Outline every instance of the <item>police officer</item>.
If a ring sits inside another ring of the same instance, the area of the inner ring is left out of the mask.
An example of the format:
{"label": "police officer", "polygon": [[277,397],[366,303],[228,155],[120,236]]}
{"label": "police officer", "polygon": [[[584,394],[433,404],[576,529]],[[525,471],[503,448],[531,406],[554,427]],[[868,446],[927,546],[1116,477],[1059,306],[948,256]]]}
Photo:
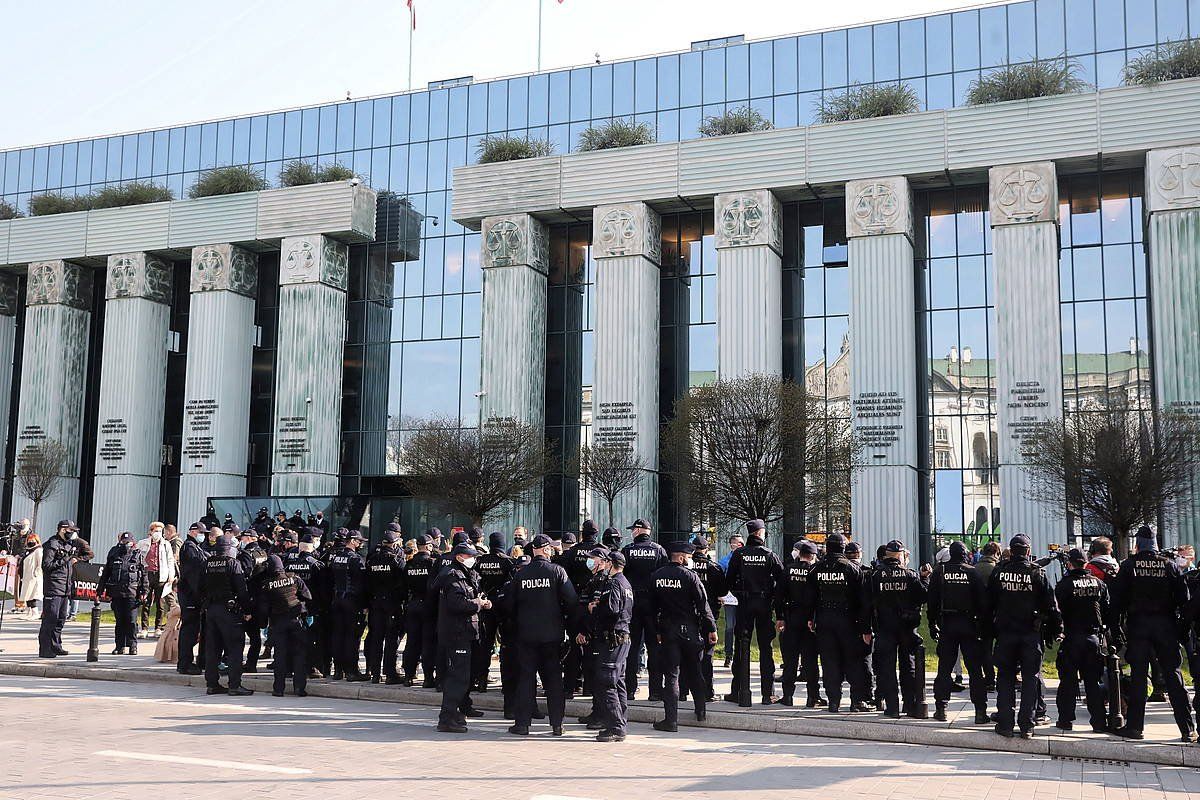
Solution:
{"label": "police officer", "polygon": [[433,581],[432,590],[437,593],[437,616],[438,638],[445,648],[445,654],[441,708],[437,731],[449,733],[467,733],[466,717],[484,716],[482,712],[474,709],[470,699],[471,677],[471,651],[478,641],[479,631],[478,611],[491,607],[491,602],[480,593],[477,576],[473,568],[478,553],[466,542],[456,545],[451,552],[453,564]]}
{"label": "police officer", "polygon": [[87,542],[78,537],[78,529],[72,520],[63,520],[58,523],[57,533],[42,545],[42,575],[43,607],[38,639],[40,658],[52,658],[69,653],[62,648],[61,635],[68,613],[69,604],[74,592],[73,583],[73,568],[75,563],[89,561],[92,557],[92,552]]}
{"label": "police officer", "polygon": [[[508,598],[514,587],[513,580],[522,568],[530,563],[531,557],[522,555],[516,558],[511,558],[511,568],[508,581],[488,596],[492,603],[492,608],[487,613],[494,613],[496,622],[496,636],[499,643],[500,681],[503,703],[503,715],[505,719],[516,720],[516,701],[519,679],[518,661],[516,656],[517,622],[514,616],[508,612],[509,605]],[[533,718],[545,718],[538,712]],[[480,565],[478,559],[476,563],[477,573]]]}
{"label": "police officer", "polygon": [[[719,615],[722,598],[728,591],[725,573],[721,566],[709,557],[709,541],[702,535],[695,535],[691,541],[694,548],[691,561],[692,567],[705,590],[711,612],[715,620]],[[701,672],[709,691],[708,702],[715,702],[713,656],[716,643],[706,644],[701,661]],[[680,697],[682,698],[692,690],[681,674]]]}
{"label": "police officer", "polygon": [[931,636],[937,641],[938,671],[934,682],[935,720],[945,721],[953,684],[952,677],[953,669],[960,655],[968,673],[970,698],[975,710],[975,724],[988,724],[988,693],[983,667],[980,627],[986,616],[985,581],[972,564],[966,563],[967,551],[963,543],[955,541],[948,546],[949,560],[936,565],[930,577],[927,612]]}
{"label": "police officer", "polygon": [[[902,711],[915,719],[919,717],[918,692],[923,693],[925,687],[918,687],[916,661],[921,642],[917,629],[920,623],[921,609],[927,598],[927,577],[907,568],[905,547],[898,539],[885,544],[883,562],[865,577],[865,612],[873,630],[873,659],[879,694],[883,702],[885,717],[900,718]],[[899,666],[899,687],[897,683],[897,662]]]}
{"label": "police officer", "polygon": [[635,698],[638,686],[638,671],[641,647],[645,646],[647,653],[647,665],[649,700],[661,700],[663,677],[659,661],[658,644],[653,634],[654,626],[650,595],[652,590],[651,575],[668,561],[663,547],[652,540],[649,522],[639,518],[629,528],[633,533],[633,541],[622,550],[626,564],[624,575],[634,591],[633,618],[630,625],[630,646],[626,668],[627,693],[629,698]]}
{"label": "police officer", "polygon": [[777,595],[777,628],[779,632],[783,664],[781,705],[792,706],[797,679],[804,680],[807,690],[806,708],[814,708],[826,705],[825,699],[821,697],[816,636],[808,627],[805,605],[807,595],[808,573],[816,563],[818,547],[808,539],[800,539],[794,549],[797,557],[785,567],[785,586]]}
{"label": "police officer", "polygon": [[118,543],[108,551],[105,565],[96,588],[97,599],[107,592],[116,619],[115,632],[116,648],[112,651],[112,655],[137,654],[137,639],[136,614],[138,606],[145,601],[148,589],[148,580],[143,555],[136,546],[133,534],[127,530],[118,536]]}
{"label": "police officer", "polygon": [[866,702],[869,695],[861,655],[863,642],[869,644],[871,636],[862,601],[862,573],[844,557],[846,541],[841,533],[828,534],[825,544],[826,553],[808,573],[807,599],[803,606],[807,610],[809,628],[815,633],[830,714],[840,712],[843,680],[848,680],[850,688],[850,712],[871,711]]}
{"label": "police officer", "polygon": [[654,729],[665,732],[676,732],[678,728],[678,710],[680,673],[682,668],[692,693],[697,721],[706,719],[706,702],[710,692],[700,672],[700,662],[705,647],[716,643],[716,625],[704,588],[689,562],[694,551],[694,546],[684,540],[669,543],[667,550],[670,562],[653,573],[651,598],[664,678],[664,719],[654,723]]}
{"label": "police officer", "polygon": [[309,590],[312,599],[306,603],[306,615],[305,635],[307,643],[307,662],[310,677],[323,677],[325,673],[318,667],[321,651],[320,628],[328,624],[328,606],[327,573],[324,565],[316,556],[314,550],[314,537],[307,532],[301,537],[294,531],[287,529],[279,535],[283,551],[282,559],[285,571],[301,579]]}
{"label": "police officer", "polygon": [[733,680],[729,699],[742,707],[751,707],[751,694],[749,682],[751,637],[756,634],[759,647],[761,703],[767,706],[778,699],[774,695],[774,675],[775,667],[772,643],[777,632],[772,614],[777,593],[784,591],[786,580],[782,564],[777,555],[765,546],[766,526],[762,520],[756,519],[747,523],[747,545],[732,553],[727,570],[727,584],[739,602],[735,630],[737,640]]}
{"label": "police officer", "polygon": [[1156,659],[1161,670],[1176,722],[1183,742],[1196,742],[1197,736],[1180,669],[1181,663],[1176,617],[1184,611],[1188,598],[1184,575],[1174,560],[1158,552],[1156,535],[1144,525],[1137,531],[1136,552],[1123,562],[1116,577],[1115,588],[1118,611],[1126,616],[1127,645],[1125,657],[1130,666],[1130,692],[1126,725],[1115,733],[1125,738],[1142,740],[1147,688],[1147,676],[1151,660]]}
{"label": "police officer", "polygon": [[194,523],[189,526],[186,539],[181,548],[179,557],[178,598],[180,609],[179,649],[176,669],[180,674],[197,675],[203,672],[197,661],[195,652],[203,624],[203,577],[206,570],[207,555],[203,547],[204,532],[200,523]]}
{"label": "police officer", "polygon": [[417,551],[405,564],[404,585],[407,593],[404,626],[406,638],[402,659],[403,683],[408,686],[413,686],[418,663],[422,665],[425,688],[434,688],[433,653],[428,647],[433,635],[427,630],[432,626],[427,610],[429,590],[434,563],[430,555],[431,538],[425,533],[415,536]]}
{"label": "police officer", "polygon": [[1035,713],[1040,694],[1040,674],[1044,641],[1056,639],[1061,626],[1061,620],[1053,592],[1043,569],[1030,560],[1030,537],[1018,533],[1009,542],[1011,558],[998,564],[991,573],[987,591],[991,625],[995,632],[994,660],[997,671],[997,713],[996,734],[1013,737],[1017,671],[1022,675],[1021,704],[1015,721],[1022,739],[1032,738],[1035,725]]}
{"label": "police officer", "polygon": [[[499,624],[496,599],[497,592],[511,579],[513,570],[513,559],[507,555],[504,535],[498,531],[490,534],[488,541],[489,552],[478,557],[475,568],[480,580],[480,588],[484,595],[493,601],[493,608],[480,611],[480,644],[475,650],[475,660],[472,683],[477,692],[487,692],[492,655],[496,645]],[[501,665],[502,674],[505,668]]]}
{"label": "police officer", "polygon": [[590,688],[592,709],[589,714],[579,717],[578,721],[590,730],[600,731],[606,726],[603,722],[602,695],[595,685],[596,663],[600,643],[589,628],[590,618],[588,607],[606,588],[609,581],[609,550],[599,545],[594,545],[587,555],[585,565],[588,571],[588,579],[581,584],[576,584],[579,601],[579,612],[575,629],[570,632],[572,641],[581,648],[583,654],[582,665],[585,671],[585,680]]}
{"label": "police officer", "polygon": [[1069,570],[1056,585],[1055,593],[1062,617],[1064,635],[1057,658],[1060,682],[1056,697],[1058,716],[1056,727],[1063,730],[1072,730],[1075,717],[1079,682],[1082,678],[1093,732],[1104,733],[1107,729],[1105,696],[1101,684],[1105,666],[1105,659],[1103,638],[1111,617],[1109,594],[1104,582],[1087,569],[1087,557],[1079,548],[1072,548],[1067,555]]}
{"label": "police officer", "polygon": [[601,541],[602,545],[610,551],[616,550],[620,550],[622,545],[622,534],[616,527],[608,527],[603,531]]}
{"label": "police officer", "polygon": [[516,699],[516,720],[509,733],[527,736],[536,703],[536,679],[539,675],[546,694],[548,713],[553,735],[560,736],[564,733],[565,696],[559,659],[567,623],[574,624],[574,617],[578,612],[578,597],[563,568],[550,562],[551,540],[541,533],[531,539],[532,561],[516,576],[511,592],[506,596],[507,610],[517,620],[517,652],[520,672],[518,693]]}
{"label": "police officer", "polygon": [[306,687],[309,667],[307,662],[308,638],[305,628],[306,604],[313,599],[307,585],[300,577],[286,571],[284,561],[277,555],[270,555],[265,564],[256,600],[257,613],[260,618],[267,620],[269,627],[269,642],[274,651],[272,696],[283,697],[287,679],[291,676],[296,697],[307,696]]}
{"label": "police officer", "polygon": [[[582,523],[579,541],[571,544],[557,561],[566,570],[568,577],[579,595],[591,578],[591,572],[587,567],[587,561],[591,550],[598,546],[599,529],[594,521],[589,519]],[[564,684],[567,699],[571,699],[581,691],[587,692],[590,686],[591,670],[585,663],[590,656],[576,641],[577,629],[569,632],[566,655],[563,662]],[[564,544],[566,544],[568,534],[564,534]]]}
{"label": "police officer", "polygon": [[[207,560],[203,584],[206,634],[206,663],[205,676],[208,695],[229,693],[232,697],[252,695],[254,691],[241,686],[242,656],[245,644],[244,625],[250,618],[251,600],[244,574],[236,556],[236,546],[230,537],[223,535],[216,538]],[[219,684],[219,665],[223,654],[228,668],[228,689]]]}
{"label": "police officer", "polygon": [[390,523],[381,542],[366,558],[366,587],[368,598],[367,634],[364,647],[368,673],[373,684],[386,680],[386,685],[396,685],[401,682],[397,672],[397,650],[403,627],[404,576],[404,558],[401,550],[402,538],[398,523]]}
{"label": "police officer", "polygon": [[358,550],[364,540],[359,531],[348,531],[345,540],[345,546],[332,554],[328,560],[332,597],[332,648],[335,680],[341,675],[349,682],[368,681],[369,677],[358,669],[360,632],[359,619],[366,606],[366,564]]}
{"label": "police officer", "polygon": [[[256,533],[251,529],[241,530],[235,523],[230,523],[226,532],[237,539],[238,545],[237,557],[247,582],[247,588],[252,598],[257,596],[266,564],[267,554],[258,542]],[[253,603],[251,609],[251,618],[244,627],[247,636],[248,644],[243,665],[243,673],[256,673],[258,659],[262,652],[262,630],[267,624],[266,618],[259,615]]]}
{"label": "police officer", "polygon": [[631,640],[630,633],[635,598],[632,587],[623,574],[626,563],[624,554],[618,550],[605,551],[599,548],[592,551],[597,574],[608,568],[608,580],[596,584],[593,598],[587,605],[587,635],[596,646],[595,667],[595,691],[600,697],[601,729],[596,737],[598,742],[625,741],[627,728],[628,695],[626,689],[626,671]]}
{"label": "police officer", "polygon": [[[882,704],[879,700],[876,683],[876,679],[872,657],[874,641],[870,643],[862,642],[859,646],[859,656],[862,661],[862,671],[866,678],[866,702],[870,705],[874,705],[877,710],[882,710]],[[861,544],[855,541],[847,541],[845,551],[845,555],[848,561],[862,572],[864,585],[873,568],[873,564],[864,564]]]}

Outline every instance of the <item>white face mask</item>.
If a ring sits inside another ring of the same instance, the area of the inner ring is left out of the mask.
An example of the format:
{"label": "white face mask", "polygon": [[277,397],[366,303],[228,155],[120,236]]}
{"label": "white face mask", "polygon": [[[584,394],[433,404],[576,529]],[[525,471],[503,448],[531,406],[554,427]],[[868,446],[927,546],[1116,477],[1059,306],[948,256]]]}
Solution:
{"label": "white face mask", "polygon": [[469,569],[474,568],[476,561],[476,557],[469,557],[462,562],[465,567]]}
{"label": "white face mask", "polygon": [[152,540],[157,542],[161,539],[162,535],[161,531],[155,530],[150,532],[150,536]]}

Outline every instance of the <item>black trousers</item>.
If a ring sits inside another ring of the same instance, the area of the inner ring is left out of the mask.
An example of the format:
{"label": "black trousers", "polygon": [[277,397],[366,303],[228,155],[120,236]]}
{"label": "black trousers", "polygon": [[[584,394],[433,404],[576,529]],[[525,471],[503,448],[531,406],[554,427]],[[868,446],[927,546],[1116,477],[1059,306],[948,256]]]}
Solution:
{"label": "black trousers", "polygon": [[456,723],[462,721],[461,714],[472,707],[470,698],[471,680],[471,654],[475,642],[447,642],[445,653],[445,659],[440,673],[442,677],[442,702],[439,718],[440,723]]}
{"label": "black trousers", "polygon": [[44,597],[42,613],[38,639],[39,643],[39,654],[44,657],[55,655],[57,650],[62,650],[61,634],[68,614],[69,598],[64,597]]}
{"label": "black trousers", "polygon": [[1144,727],[1145,707],[1147,699],[1147,680],[1151,658],[1156,658],[1162,671],[1166,690],[1177,725],[1182,734],[1195,730],[1186,690],[1182,681],[1180,648],[1173,620],[1162,615],[1145,616],[1128,626],[1129,639],[1125,657],[1130,666],[1131,689],[1128,700],[1127,727],[1131,730],[1142,731]]}
{"label": "black trousers", "polygon": [[732,692],[740,705],[747,705],[752,701],[749,683],[751,639],[756,634],[759,649],[760,687],[763,699],[773,694],[775,664],[772,644],[774,640],[776,631],[772,613],[772,604],[768,597],[739,596],[735,626],[736,646]]}
{"label": "black trousers", "polygon": [[496,646],[498,621],[495,611],[491,608],[479,611],[480,640],[473,651],[473,658],[472,679],[474,686],[480,689],[486,689],[488,681],[492,655]]}
{"label": "black trousers", "polygon": [[626,689],[626,670],[631,649],[629,639],[623,636],[617,641],[610,642],[603,639],[597,642],[597,656],[595,662],[595,693],[600,696],[601,721],[607,730],[624,733],[627,727],[628,695]]}
{"label": "black trousers", "polygon": [[200,639],[203,626],[203,610],[197,598],[188,597],[181,592],[180,597],[180,616],[179,647],[177,663],[177,669],[184,670],[203,662],[203,649],[198,656],[195,651]]}
{"label": "black trousers", "polygon": [[977,713],[986,713],[988,701],[985,676],[982,661],[982,645],[972,620],[960,614],[946,614],[941,618],[940,633],[936,648],[938,668],[934,683],[934,698],[936,702],[949,702],[952,692],[952,679],[953,669],[960,654],[968,674],[970,698]]}
{"label": "black trousers", "polygon": [[257,671],[258,660],[261,655],[263,642],[261,630],[254,620],[245,623],[244,627],[247,639],[247,645],[244,663],[243,671]]}
{"label": "black trousers", "polygon": [[367,626],[367,633],[364,646],[367,670],[372,676],[394,677],[397,673],[397,654],[399,642],[403,632],[403,618],[401,610],[389,604],[372,604],[368,611]]}
{"label": "black trousers", "polygon": [[920,636],[912,629],[889,629],[881,627],[873,639],[873,663],[877,686],[878,697],[883,701],[885,711],[895,712],[902,697],[903,703],[902,708],[907,711],[917,697],[917,682],[916,655],[921,643]]}
{"label": "black trousers", "polygon": [[297,693],[305,691],[308,677],[308,651],[309,641],[308,632],[297,617],[280,617],[271,619],[269,630],[269,643],[273,648],[274,659],[273,666],[273,692],[284,693],[288,677],[292,679],[294,688]]}
{"label": "black trousers", "polygon": [[552,727],[562,726],[565,713],[565,695],[562,672],[559,659],[561,642],[536,643],[518,642],[517,649],[519,676],[518,693],[516,699],[516,722],[518,726],[528,727],[532,720],[536,704],[536,679],[539,674],[546,696],[549,721]]}
{"label": "black trousers", "polygon": [[515,641],[515,631],[510,631],[506,634],[501,631],[499,651],[500,675],[505,718],[516,718],[516,712],[519,678],[520,674]]}
{"label": "black trousers", "polygon": [[565,657],[562,668],[565,692],[573,695],[581,691],[583,680],[583,655],[582,648],[572,638],[568,643]]}
{"label": "black trousers", "polygon": [[1060,681],[1056,696],[1059,721],[1073,722],[1076,718],[1076,709],[1079,680],[1084,681],[1086,702],[1092,726],[1103,729],[1107,725],[1106,697],[1101,684],[1105,667],[1105,658],[1098,635],[1076,633],[1066,636],[1060,646],[1057,659]]}
{"label": "black trousers", "polygon": [[205,676],[207,687],[212,688],[219,686],[219,665],[223,655],[228,668],[228,685],[230,689],[241,687],[242,667],[242,655],[245,644],[245,636],[241,614],[229,611],[224,603],[215,603],[208,606],[205,613],[205,626],[207,638]]}
{"label": "black trousers", "polygon": [[149,589],[146,602],[141,607],[140,622],[141,628],[148,628],[151,605],[154,610],[154,629],[162,628],[163,614],[162,599],[164,584],[158,580],[156,576],[148,576],[148,583]]}
{"label": "black trousers", "polygon": [[785,619],[785,627],[780,636],[782,659],[782,693],[784,697],[793,698],[797,681],[803,681],[806,685],[808,699],[812,700],[819,696],[820,688],[817,641],[814,633],[809,631],[805,622],[800,614],[788,614]]}
{"label": "black trousers", "polygon": [[403,671],[406,677],[411,678],[415,673],[419,662],[425,676],[428,680],[434,675],[433,653],[430,647],[432,641],[431,628],[433,624],[427,617],[424,600],[410,597],[406,608],[404,621],[405,645],[403,653]]}
{"label": "black trousers", "polygon": [[867,678],[864,671],[862,654],[864,645],[859,631],[845,613],[834,609],[826,609],[818,612],[815,632],[820,661],[822,676],[830,710],[838,710],[841,701],[843,680],[849,682],[851,702],[869,697]]}
{"label": "black trousers", "polygon": [[[1013,730],[1015,713],[1017,726],[1022,730],[1032,730],[1035,725],[1038,701],[1041,696],[1040,670],[1043,651],[1039,634],[1035,632],[1024,633],[1000,632],[995,639],[994,661],[997,672],[997,728],[1007,731]],[[1019,670],[1022,679],[1020,709],[1016,713],[1016,675]]]}
{"label": "black trousers", "polygon": [[694,627],[681,629],[677,626],[669,626],[662,638],[660,653],[664,674],[663,702],[666,723],[677,724],[680,680],[681,672],[684,676],[692,696],[697,715],[704,713],[709,691],[701,674],[700,665],[705,643],[701,641],[700,635]]}
{"label": "black trousers", "polygon": [[132,647],[136,648],[137,642],[137,612],[138,606],[136,598],[124,597],[112,597],[111,604],[115,619],[115,637],[116,647],[122,649]]}
{"label": "black trousers", "polygon": [[361,611],[361,602],[355,597],[336,597],[332,605],[332,648],[334,668],[348,675],[358,672],[360,635],[359,618]]}
{"label": "black trousers", "polygon": [[626,662],[625,677],[628,698],[635,698],[638,688],[638,670],[641,648],[645,646],[647,653],[648,689],[650,694],[657,696],[661,694],[663,683],[658,644],[654,634],[655,624],[648,592],[635,593],[633,613],[630,623],[630,646]]}

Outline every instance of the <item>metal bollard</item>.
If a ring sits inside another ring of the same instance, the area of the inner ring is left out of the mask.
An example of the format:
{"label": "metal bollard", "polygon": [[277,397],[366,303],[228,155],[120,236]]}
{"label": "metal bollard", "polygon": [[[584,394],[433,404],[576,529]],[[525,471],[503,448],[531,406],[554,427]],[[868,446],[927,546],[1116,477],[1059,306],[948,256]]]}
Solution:
{"label": "metal bollard", "polygon": [[91,614],[89,640],[89,644],[85,660],[89,663],[99,662],[99,646],[101,614],[99,602],[94,602]]}
{"label": "metal bollard", "polygon": [[916,678],[915,685],[916,695],[913,700],[912,711],[912,718],[927,719],[929,715],[926,697],[926,668],[925,664],[926,650],[923,640],[916,648]]}

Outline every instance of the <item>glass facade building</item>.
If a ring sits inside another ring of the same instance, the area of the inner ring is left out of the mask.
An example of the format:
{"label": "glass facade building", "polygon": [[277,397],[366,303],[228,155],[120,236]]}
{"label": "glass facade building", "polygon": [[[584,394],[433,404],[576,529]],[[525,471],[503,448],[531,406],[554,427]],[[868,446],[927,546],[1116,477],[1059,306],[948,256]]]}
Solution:
{"label": "glass facade building", "polygon": [[[0,197],[22,211],[40,193],[82,194],[129,181],[153,181],[184,197],[203,171],[220,165],[249,164],[274,181],[284,163],[296,159],[348,165],[374,189],[404,196],[421,217],[420,242],[404,242],[398,229],[381,228],[389,239],[351,247],[344,368],[341,494],[395,497],[405,493],[394,453],[395,438],[416,418],[448,414],[470,427],[478,423],[482,289],[480,235],[450,218],[454,168],[473,163],[482,138],[499,133],[549,140],[560,155],[574,151],[583,129],[619,116],[650,124],[660,142],[695,140],[703,118],[748,104],[779,128],[813,124],[823,98],[857,84],[902,82],[914,87],[924,111],[960,106],[972,81],[1002,66],[1067,55],[1097,89],[1119,85],[1124,64],[1158,43],[1200,35],[1198,0],[1029,0],[929,16],[752,42],[735,40],[682,52],[305,108],[0,152]],[[919,283],[917,319],[922,367],[921,471],[929,486],[926,533],[985,534],[999,526],[990,234],[986,183],[916,192]],[[1150,345],[1145,258],[1142,247],[1140,171],[1097,171],[1061,180],[1061,300],[1066,404],[1073,412],[1093,387],[1120,385],[1149,403]],[[815,198],[784,204],[784,374],[825,395],[832,414],[849,415],[849,296],[844,202]],[[565,458],[590,436],[593,337],[591,225],[581,222],[552,228],[547,331],[546,427]],[[661,290],[661,411],[665,415],[680,392],[716,376],[716,254],[712,211],[664,215],[664,255]],[[247,495],[269,495],[278,257],[264,259],[257,303],[260,338],[254,354]],[[552,531],[576,528],[590,501],[566,472],[547,481],[543,524]],[[185,335],[172,355],[167,386],[166,452],[179,448]],[[806,530],[835,530],[847,524],[831,510],[807,509]],[[179,464],[166,457],[162,514],[171,518]],[[172,331],[187,333],[187,292],[180,290],[172,308]],[[664,496],[660,528],[684,528],[687,518]],[[80,515],[91,505],[85,480]],[[399,250],[417,257],[393,262]],[[101,325],[100,301],[92,325]]]}

